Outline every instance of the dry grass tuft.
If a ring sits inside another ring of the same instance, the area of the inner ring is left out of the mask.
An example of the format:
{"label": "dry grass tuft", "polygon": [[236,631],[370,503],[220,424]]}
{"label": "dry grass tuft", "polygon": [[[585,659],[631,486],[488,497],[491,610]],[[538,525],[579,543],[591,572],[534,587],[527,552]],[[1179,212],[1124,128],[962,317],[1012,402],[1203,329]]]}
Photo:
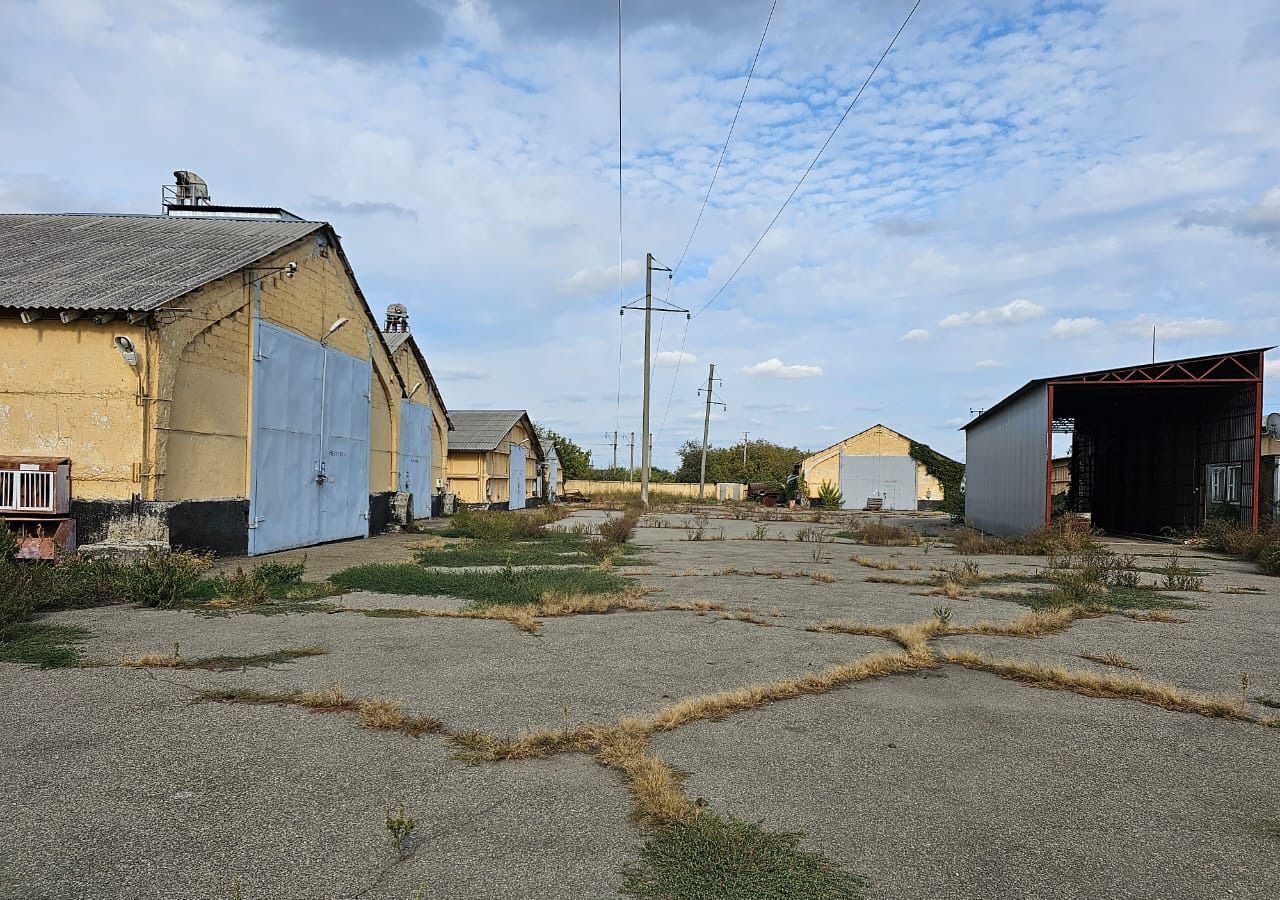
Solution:
{"label": "dry grass tuft", "polygon": [[352,707],[353,701],[343,691],[340,681],[335,681],[330,688],[319,691],[308,691],[296,695],[293,701],[300,705],[317,710],[330,711],[346,710]]}
{"label": "dry grass tuft", "polygon": [[920,667],[931,666],[935,664],[933,652],[929,646],[930,639],[948,634],[948,625],[936,618],[906,624],[874,625],[850,622],[834,621],[823,624],[822,629],[828,632],[879,637],[896,643],[907,651],[909,658]]}
{"label": "dry grass tuft", "polygon": [[865,579],[865,582],[914,586],[928,586],[932,584],[931,581],[907,578],[899,576],[870,576]]}
{"label": "dry grass tuft", "polygon": [[1115,654],[1098,655],[1088,654],[1080,654],[1080,658],[1093,662],[1113,667],[1131,670],[1138,670],[1138,666],[1132,664],[1123,657]]}
{"label": "dry grass tuft", "polygon": [[1125,676],[1079,670],[1070,670],[1028,661],[1004,660],[965,650],[942,651],[943,660],[971,669],[989,672],[1039,688],[1068,691],[1091,697],[1130,700],[1175,711],[1190,713],[1209,717],[1268,724],[1248,713],[1239,699],[1227,696],[1188,692],[1169,684],[1147,681],[1136,676]]}
{"label": "dry grass tuft", "polygon": [[127,657],[122,659],[120,665],[127,667],[152,668],[183,668],[187,662],[175,651],[173,653],[167,654],[156,653],[144,654],[134,657]]}
{"label": "dry grass tuft", "polygon": [[1155,622],[1173,624],[1186,624],[1188,620],[1177,617],[1167,612],[1155,610],[1153,611],[1125,611],[1120,614],[1126,617],[1138,621]]}
{"label": "dry grass tuft", "polygon": [[892,570],[897,570],[901,568],[897,563],[891,560],[879,560],[854,554],[848,558],[852,561],[864,567],[883,571]]}
{"label": "dry grass tuft", "polygon": [[426,536],[417,540],[406,542],[405,549],[415,551],[438,550],[448,546],[457,545],[458,541],[450,542],[439,536]]}
{"label": "dry grass tuft", "polygon": [[1104,614],[1104,610],[1077,605],[1032,611],[1009,622],[997,623],[986,621],[966,626],[950,626],[946,633],[950,635],[977,634],[996,636],[1035,638],[1064,631],[1079,619],[1096,618]]}

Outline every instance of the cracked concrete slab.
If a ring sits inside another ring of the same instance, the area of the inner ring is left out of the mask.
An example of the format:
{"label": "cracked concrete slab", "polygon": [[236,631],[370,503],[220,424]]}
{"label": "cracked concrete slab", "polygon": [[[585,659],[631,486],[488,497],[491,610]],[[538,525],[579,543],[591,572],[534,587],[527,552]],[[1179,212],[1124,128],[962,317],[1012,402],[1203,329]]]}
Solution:
{"label": "cracked concrete slab", "polygon": [[1280,784],[1272,772],[1280,738],[1275,731],[1119,702],[1031,688],[951,667],[926,676],[894,676],[746,713],[721,722],[701,722],[654,738],[655,750],[688,773],[687,791],[718,809],[775,829],[803,829],[805,846],[871,877],[884,900],[1097,900],[1182,900],[1192,897],[1272,898],[1279,874]]}
{"label": "cracked concrete slab", "polygon": [[[0,796],[7,798],[0,827],[0,897],[16,900],[65,900],[72,897],[226,900],[237,877],[246,900],[326,900],[351,897],[404,900],[422,885],[429,898],[598,897],[615,894],[619,869],[633,856],[640,834],[627,822],[628,806],[617,776],[579,755],[513,765],[474,767],[452,760],[445,740],[360,729],[350,717],[281,707],[191,703],[188,692],[146,672],[96,669],[51,671],[5,669],[5,702],[0,710]],[[396,866],[384,823],[385,807],[401,804],[418,820],[416,851]]]}

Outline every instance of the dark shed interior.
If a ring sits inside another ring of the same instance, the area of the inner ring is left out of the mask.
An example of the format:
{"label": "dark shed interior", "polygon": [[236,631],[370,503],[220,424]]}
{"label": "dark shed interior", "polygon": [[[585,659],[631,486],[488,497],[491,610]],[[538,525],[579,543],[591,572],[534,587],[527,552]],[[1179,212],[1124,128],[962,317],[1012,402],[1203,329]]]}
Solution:
{"label": "dark shed interior", "polygon": [[1049,380],[1052,430],[1072,433],[1071,482],[1065,510],[1090,514],[1096,527],[1115,532],[1156,535],[1202,527],[1207,518],[1220,518],[1246,525],[1256,525],[1257,491],[1261,422],[1262,349]]}

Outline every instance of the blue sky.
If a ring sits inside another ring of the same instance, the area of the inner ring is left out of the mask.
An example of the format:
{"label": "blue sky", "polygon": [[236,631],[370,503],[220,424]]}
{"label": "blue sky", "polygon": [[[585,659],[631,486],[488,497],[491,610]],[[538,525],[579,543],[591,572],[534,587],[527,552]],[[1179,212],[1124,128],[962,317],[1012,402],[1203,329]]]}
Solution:
{"label": "blue sky", "polygon": [[[817,449],[879,421],[960,457],[965,419],[1033,377],[1144,361],[1155,324],[1162,359],[1260,345],[1280,338],[1280,10],[1267,0],[1076,2],[927,0],[795,200],[730,288],[692,323],[671,315],[655,331],[655,462],[670,466],[679,443],[701,435],[699,385],[715,362],[727,408],[711,425],[716,444],[754,436]],[[0,210],[158,212],[159,187],[176,167],[199,171],[219,202],[279,205],[335,224],[374,309],[402,301],[451,407],[526,407],[536,419],[580,441],[607,462],[606,432],[639,430],[640,317],[622,319],[620,408],[615,5],[609,0],[387,0],[377,5],[295,0],[10,2],[0,7]],[[673,265],[693,228],[770,4],[624,0],[624,299],[642,294],[644,252]],[[710,298],[763,230],[908,11],[906,0],[780,0],[720,175],[669,301],[696,310]],[[1271,364],[1268,409],[1280,385],[1280,365]]]}

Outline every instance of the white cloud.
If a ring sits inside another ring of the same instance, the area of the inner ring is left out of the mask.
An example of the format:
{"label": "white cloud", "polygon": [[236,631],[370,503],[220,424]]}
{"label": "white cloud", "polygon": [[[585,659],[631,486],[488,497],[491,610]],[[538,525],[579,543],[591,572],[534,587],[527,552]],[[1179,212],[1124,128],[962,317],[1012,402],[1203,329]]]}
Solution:
{"label": "white cloud", "polygon": [[1050,330],[1050,335],[1055,338],[1068,339],[1086,336],[1099,332],[1104,325],[1099,319],[1092,317],[1079,317],[1077,318],[1061,318],[1057,320]]}
{"label": "white cloud", "polygon": [[974,326],[1019,324],[1043,316],[1046,311],[1044,307],[1025,299],[1016,299],[1003,306],[979,310],[975,312],[954,313],[947,316],[938,323],[941,328],[950,328]]}
{"label": "white cloud", "polygon": [[1264,378],[1269,379],[1280,379],[1280,359],[1274,360],[1264,360]]}
{"label": "white cloud", "polygon": [[[562,288],[567,291],[584,295],[607,294],[617,291],[619,280],[619,266],[615,264],[607,267],[585,268],[578,271],[562,282]],[[638,260],[626,260],[622,265],[623,284],[632,282],[643,275],[643,263]]]}
{"label": "white cloud", "polygon": [[968,424],[969,418],[965,417],[953,417],[945,420],[946,425],[959,428],[958,427]]}
{"label": "white cloud", "polygon": [[899,340],[903,342],[920,342],[929,340],[930,334],[928,330],[921,328],[914,328],[903,334]]}
{"label": "white cloud", "polygon": [[653,363],[655,367],[673,367],[678,364],[682,365],[696,363],[698,359],[694,354],[682,351],[659,351],[653,355]]}
{"label": "white cloud", "polygon": [[1222,319],[1210,318],[1184,319],[1164,319],[1147,314],[1140,316],[1130,321],[1125,327],[1128,332],[1145,336],[1150,336],[1153,326],[1155,326],[1157,343],[1161,341],[1227,335],[1233,330],[1232,324]]}
{"label": "white cloud", "polygon": [[993,359],[984,359],[979,361],[975,364],[975,368],[983,369],[994,368],[998,368],[1003,366],[1003,363]]}
{"label": "white cloud", "polygon": [[779,359],[775,357],[750,366],[744,367],[743,372],[750,376],[756,376],[785,379],[820,377],[823,373],[823,369],[819,366],[805,365],[786,365]]}
{"label": "white cloud", "polygon": [[819,425],[815,426],[815,430],[823,432],[829,432],[837,430],[835,426],[825,425]]}

